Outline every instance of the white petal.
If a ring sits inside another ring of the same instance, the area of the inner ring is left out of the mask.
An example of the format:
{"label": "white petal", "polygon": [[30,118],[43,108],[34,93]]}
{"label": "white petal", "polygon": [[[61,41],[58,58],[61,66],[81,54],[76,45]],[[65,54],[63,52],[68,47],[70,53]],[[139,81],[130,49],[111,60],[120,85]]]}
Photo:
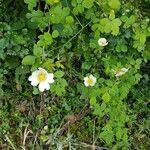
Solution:
{"label": "white petal", "polygon": [[106,39],[105,38],[101,38],[98,40],[98,44],[101,46],[106,46],[108,43]]}
{"label": "white petal", "polygon": [[33,76],[31,76],[33,75],[29,76],[28,80],[31,81],[33,80]]}
{"label": "white petal", "polygon": [[39,68],[39,73],[41,73],[41,72],[47,75],[49,73],[44,69],[39,67],[38,70]]}
{"label": "white petal", "polygon": [[126,72],[129,70],[126,68],[122,68],[121,71]]}
{"label": "white petal", "polygon": [[88,81],[84,81],[84,83],[86,87],[90,85],[86,82]]}
{"label": "white petal", "polygon": [[40,67],[39,66],[38,70],[44,71],[48,72],[46,70]]}
{"label": "white petal", "polygon": [[92,79],[92,78],[95,76],[91,75],[88,77]]}
{"label": "white petal", "polygon": [[93,81],[94,86],[96,82],[96,78],[94,76]]}
{"label": "white petal", "polygon": [[31,81],[35,78],[37,77],[39,71],[37,70],[33,72],[31,76],[29,76],[28,80]]}
{"label": "white petal", "polygon": [[53,77],[54,79],[54,74],[52,73],[48,73],[47,76],[47,80],[45,80],[49,83],[53,83],[54,81]]}
{"label": "white petal", "polygon": [[119,72],[114,76],[118,77],[123,75],[124,74],[126,73],[121,71]]}
{"label": "white petal", "polygon": [[106,42],[103,46],[109,45],[108,44],[108,42]]}
{"label": "white petal", "polygon": [[31,81],[31,85],[33,86],[37,86],[39,82],[37,79],[38,73],[38,71],[34,71],[31,76],[29,76],[28,80]]}
{"label": "white petal", "polygon": [[42,93],[45,89],[48,90],[50,89],[50,84],[49,86],[48,82],[41,82],[39,85],[39,89]]}
{"label": "white petal", "polygon": [[40,82],[36,79],[34,80],[32,80],[31,85],[33,86],[37,86],[39,83]]}
{"label": "white petal", "polygon": [[95,77],[92,75],[90,75],[89,78],[92,79],[94,84],[96,83],[96,77]]}
{"label": "white petal", "polygon": [[88,79],[88,77],[84,77],[84,81],[87,81]]}
{"label": "white petal", "polygon": [[94,86],[95,85],[94,81],[91,85],[90,83],[90,86]]}

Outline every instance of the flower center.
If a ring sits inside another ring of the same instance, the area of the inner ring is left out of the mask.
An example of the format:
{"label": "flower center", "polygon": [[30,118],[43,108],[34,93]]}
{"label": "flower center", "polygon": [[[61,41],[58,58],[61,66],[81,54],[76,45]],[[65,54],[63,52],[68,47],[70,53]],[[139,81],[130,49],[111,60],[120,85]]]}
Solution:
{"label": "flower center", "polygon": [[38,75],[38,80],[41,82],[46,80],[46,74],[42,72],[41,71]]}
{"label": "flower center", "polygon": [[87,82],[90,86],[93,82],[93,80],[89,78],[87,81]]}

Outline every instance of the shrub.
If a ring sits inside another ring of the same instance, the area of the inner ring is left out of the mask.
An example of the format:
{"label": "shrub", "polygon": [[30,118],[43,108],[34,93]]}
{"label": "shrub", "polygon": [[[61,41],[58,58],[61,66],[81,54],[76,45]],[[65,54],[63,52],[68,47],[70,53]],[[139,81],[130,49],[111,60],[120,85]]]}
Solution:
{"label": "shrub", "polygon": [[[56,129],[63,118],[69,114],[78,114],[79,118],[83,115],[79,113],[84,107],[85,112],[83,121],[79,121],[79,125],[86,126],[82,133],[75,133],[75,138],[81,141],[86,142],[92,139],[92,135],[91,126],[94,127],[96,140],[97,145],[102,145],[111,149],[128,149],[135,145],[130,142],[135,141],[128,135],[135,136],[132,132],[136,127],[132,128],[140,110],[137,105],[142,105],[144,99],[147,108],[149,97],[147,96],[141,97],[137,89],[140,85],[143,90],[148,92],[149,70],[142,70],[148,66],[150,57],[149,42],[150,30],[148,14],[140,9],[146,7],[139,2],[133,3],[132,1],[120,0],[57,0],[31,0],[17,1],[8,0],[0,4],[4,6],[1,10],[3,20],[0,24],[0,63],[1,67],[0,72],[0,91],[1,121],[0,134],[2,149],[5,137],[12,145],[12,143],[8,136],[12,137],[12,141],[17,145],[16,139],[19,139],[18,143],[21,145],[19,134],[25,128],[24,132],[30,126],[31,135],[39,130],[36,138],[38,138],[37,147],[45,148],[50,147],[54,149],[66,145],[59,138],[55,138],[50,142],[49,135],[54,134]],[[40,67],[54,74],[55,82],[50,85],[50,90],[41,93],[36,86],[32,87],[28,81],[28,78],[32,72],[36,71]],[[91,85],[89,80],[86,87],[84,84],[84,78],[91,75],[96,78],[96,83]],[[73,115],[66,118],[72,123],[79,119]],[[71,123],[70,128],[70,132],[77,131],[77,126]],[[28,148],[33,148],[33,137],[28,143]],[[19,127],[14,136],[12,126]],[[64,141],[69,145],[72,139],[68,134],[69,140]],[[52,130],[48,131],[42,128],[47,125]],[[145,149],[147,145],[139,145],[140,148]],[[142,84],[143,80],[147,85]],[[145,1],[143,4],[149,3]],[[141,100],[137,100],[139,96]],[[94,143],[88,142],[92,145]],[[93,123],[93,117],[95,124]]]}

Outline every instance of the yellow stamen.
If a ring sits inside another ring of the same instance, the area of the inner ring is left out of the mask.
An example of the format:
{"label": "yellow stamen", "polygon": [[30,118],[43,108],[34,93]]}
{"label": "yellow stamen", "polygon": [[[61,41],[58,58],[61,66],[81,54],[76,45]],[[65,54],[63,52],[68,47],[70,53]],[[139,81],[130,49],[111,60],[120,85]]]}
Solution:
{"label": "yellow stamen", "polygon": [[88,85],[89,85],[93,84],[93,80],[89,78],[87,81]]}
{"label": "yellow stamen", "polygon": [[44,72],[40,72],[38,75],[38,80],[41,82],[46,80],[46,74]]}

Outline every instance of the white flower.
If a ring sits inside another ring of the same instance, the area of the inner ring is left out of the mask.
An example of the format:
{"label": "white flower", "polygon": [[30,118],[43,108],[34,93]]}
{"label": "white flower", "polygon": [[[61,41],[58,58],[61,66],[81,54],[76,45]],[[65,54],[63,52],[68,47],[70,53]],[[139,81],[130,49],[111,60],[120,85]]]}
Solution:
{"label": "white flower", "polygon": [[116,77],[119,77],[123,75],[127,72],[128,72],[128,69],[126,68],[121,68],[121,69],[114,71],[116,70],[112,70],[115,74]]}
{"label": "white flower", "polygon": [[99,46],[106,46],[108,43],[106,39],[104,38],[100,38],[98,41]]}
{"label": "white flower", "polygon": [[48,130],[48,126],[46,126],[48,125],[44,126],[44,130]]}
{"label": "white flower", "polygon": [[94,86],[96,82],[96,78],[92,75],[88,75],[90,76],[84,78],[84,83],[86,87],[89,86]]}
{"label": "white flower", "polygon": [[128,9],[124,10],[127,12],[130,12],[130,10]]}
{"label": "white flower", "polygon": [[38,87],[41,92],[43,92],[45,89],[48,90],[50,89],[50,84],[54,82],[54,78],[53,80],[54,76],[53,73],[48,73],[45,69],[41,68],[38,68],[38,70],[34,71],[32,74],[28,79],[30,82],[31,80],[31,85],[34,86],[40,85]]}

